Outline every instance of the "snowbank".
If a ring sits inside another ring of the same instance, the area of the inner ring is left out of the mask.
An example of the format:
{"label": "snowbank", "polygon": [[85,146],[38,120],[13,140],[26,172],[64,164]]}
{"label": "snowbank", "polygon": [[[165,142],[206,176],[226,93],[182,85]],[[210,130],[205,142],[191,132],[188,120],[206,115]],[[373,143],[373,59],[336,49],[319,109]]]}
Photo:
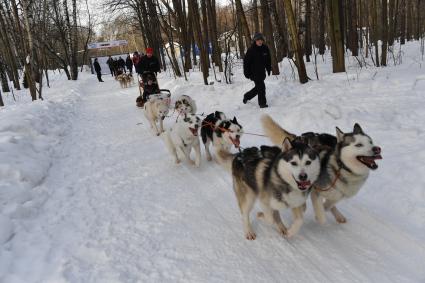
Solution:
{"label": "snowbank", "polygon": [[13,222],[18,219],[23,219],[34,216],[48,197],[48,193],[40,186],[47,175],[52,163],[55,151],[70,128],[73,116],[76,109],[75,105],[80,100],[80,91],[78,83],[65,81],[51,89],[45,89],[44,101],[29,102],[29,100],[23,98],[20,103],[0,108],[0,225],[0,244],[3,244],[12,238],[15,232]]}

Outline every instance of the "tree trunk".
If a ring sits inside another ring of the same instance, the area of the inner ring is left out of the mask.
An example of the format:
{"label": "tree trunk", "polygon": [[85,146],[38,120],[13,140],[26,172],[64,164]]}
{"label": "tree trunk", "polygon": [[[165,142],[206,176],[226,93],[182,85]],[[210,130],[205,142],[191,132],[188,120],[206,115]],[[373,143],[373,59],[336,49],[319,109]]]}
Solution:
{"label": "tree trunk", "polygon": [[209,53],[210,48],[209,42],[210,36],[208,30],[207,13],[206,9],[206,5],[205,1],[207,0],[200,0],[201,6],[202,19],[201,21],[202,25],[202,29],[201,33],[203,41],[202,42],[206,51],[205,55],[203,56],[206,56],[205,60],[207,63],[208,68],[210,66]]}
{"label": "tree trunk", "polygon": [[406,1],[408,0],[401,0],[400,5],[400,44],[405,44],[406,34]]}
{"label": "tree trunk", "polygon": [[347,15],[349,32],[348,33],[348,44],[353,56],[358,56],[358,43],[357,22],[357,5],[356,0],[349,0],[349,4],[347,5],[348,11]]}
{"label": "tree trunk", "polygon": [[341,72],[345,72],[344,44],[343,39],[344,39],[341,21],[342,21],[342,0],[327,0],[328,11],[329,25],[329,33],[331,41],[331,51],[333,67],[333,73]]}
{"label": "tree trunk", "polygon": [[326,49],[325,38],[325,11],[326,5],[325,0],[318,0],[320,6],[319,9],[319,47],[318,45],[320,55],[324,55]]}
{"label": "tree trunk", "polygon": [[308,62],[310,62],[310,57],[312,54],[312,50],[311,31],[311,0],[305,0],[306,7],[305,24],[305,42],[304,46],[306,58],[307,63]]}
{"label": "tree trunk", "polygon": [[0,107],[3,107],[4,105],[3,99],[2,96],[1,89],[0,92]]}
{"label": "tree trunk", "polygon": [[247,49],[251,44],[251,36],[246,18],[243,8],[241,0],[235,0],[236,9],[237,17],[239,18],[239,22],[241,25],[242,33],[245,38],[245,42]]}
{"label": "tree trunk", "polygon": [[395,30],[394,20],[395,14],[395,8],[394,3],[395,5],[395,0],[389,0],[388,4],[389,8],[388,19],[389,21],[388,26],[388,45],[391,46],[392,46],[394,42]]}
{"label": "tree trunk", "polygon": [[284,0],[284,6],[287,18],[289,30],[291,36],[292,46],[293,51],[294,49],[295,59],[295,63],[297,67],[300,83],[307,83],[308,79],[305,66],[301,52],[302,52],[297,26],[294,14],[292,7],[291,0]]}
{"label": "tree trunk", "polygon": [[267,41],[268,46],[270,50],[271,60],[272,74],[274,75],[278,75],[279,73],[279,69],[276,54],[276,50],[273,33],[273,29],[271,20],[270,16],[270,12],[267,0],[260,0],[261,7],[261,11],[263,16],[263,24],[264,34]]}
{"label": "tree trunk", "polygon": [[253,16],[254,26],[254,32],[259,32],[260,30],[260,25],[258,9],[257,0],[253,0],[252,3]]}
{"label": "tree trunk", "polygon": [[280,13],[278,12],[278,8],[277,1],[275,0],[270,0],[269,7],[274,21],[274,25],[276,28],[277,41],[275,37],[276,49],[276,53],[277,61],[280,62],[286,55],[287,57],[287,42],[285,38],[286,29],[285,28],[283,24],[285,20],[285,16],[284,13]]}
{"label": "tree trunk", "polygon": [[71,45],[71,55],[70,62],[71,76],[72,80],[77,80],[78,78],[78,63],[77,58],[78,44],[78,40],[77,19],[77,13],[76,0],[72,0],[72,19],[71,38],[70,47]]}
{"label": "tree trunk", "polygon": [[5,66],[0,60],[0,80],[2,87],[2,91],[5,92],[10,92],[10,90],[9,86],[6,71]]}
{"label": "tree trunk", "polygon": [[387,64],[387,59],[388,31],[388,13],[387,0],[383,0],[382,3],[382,45],[381,62],[381,66],[386,66]]}
{"label": "tree trunk", "polygon": [[212,54],[213,62],[219,67],[219,71],[223,73],[223,69],[221,57],[221,50],[220,46],[218,42],[217,27],[217,22],[215,8],[216,10],[215,1],[216,0],[206,0],[208,17],[209,31],[211,41],[212,45]]}
{"label": "tree trunk", "polygon": [[31,96],[33,101],[37,99],[36,90],[36,85],[33,66],[34,58],[35,54],[34,49],[34,44],[29,21],[30,14],[29,12],[30,8],[28,0],[22,0],[24,21],[24,24],[27,35],[29,50],[28,49],[29,54],[27,54],[27,58],[25,60],[25,73]]}
{"label": "tree trunk", "polygon": [[204,83],[206,85],[208,85],[208,61],[206,60],[208,56],[208,53],[203,42],[202,33],[200,26],[200,25],[193,23],[200,23],[199,9],[198,5],[197,0],[188,0],[189,7],[191,14],[191,18],[193,25],[192,25],[194,37],[200,51],[201,66],[203,75]]}
{"label": "tree trunk", "polygon": [[376,66],[379,67],[380,65],[379,50],[378,41],[379,37],[378,28],[378,8],[377,1],[380,1],[378,0],[372,0],[371,4],[372,6],[372,10],[371,8],[372,14],[372,19],[373,37],[373,41],[375,52],[375,58]]}

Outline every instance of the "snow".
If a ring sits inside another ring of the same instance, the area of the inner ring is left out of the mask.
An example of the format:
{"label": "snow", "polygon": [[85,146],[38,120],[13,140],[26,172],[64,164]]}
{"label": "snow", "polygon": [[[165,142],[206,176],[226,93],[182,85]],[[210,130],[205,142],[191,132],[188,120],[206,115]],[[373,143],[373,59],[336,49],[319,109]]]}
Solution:
{"label": "snow", "polygon": [[[379,162],[379,169],[373,172],[358,195],[341,203],[338,208],[347,216],[348,224],[336,224],[330,216],[325,227],[316,224],[309,201],[304,225],[297,236],[289,240],[283,238],[271,227],[253,217],[253,228],[258,233],[255,241],[244,240],[239,210],[232,190],[230,174],[214,162],[208,163],[203,155],[200,169],[185,163],[178,165],[174,164],[161,139],[152,134],[141,110],[135,107],[138,88],[120,89],[119,84],[109,76],[104,76],[105,83],[98,83],[94,75],[82,73],[77,83],[53,78],[52,89],[46,89],[45,101],[12,103],[0,111],[0,282],[423,282],[425,278],[425,180],[423,176],[425,151],[425,110],[425,83],[418,43],[405,46],[403,64],[384,68],[356,68],[356,60],[349,59],[347,73],[332,75],[330,58],[318,58],[319,79],[302,85],[292,79],[292,72],[288,61],[282,62],[283,74],[279,77],[269,77],[266,82],[269,109],[259,109],[255,100],[243,106],[242,95],[253,86],[237,69],[233,85],[218,83],[205,87],[198,72],[191,73],[189,82],[174,79],[166,73],[159,74],[160,88],[170,88],[173,98],[185,93],[196,100],[200,114],[220,110],[229,116],[236,116],[246,133],[262,134],[259,117],[266,112],[291,132],[300,133],[313,130],[334,133],[335,125],[348,132],[357,121],[382,149],[384,159]],[[240,142],[243,147],[271,143],[263,137],[245,134]],[[281,211],[286,224],[291,220],[289,211]],[[315,78],[312,63],[307,63],[309,75]],[[165,120],[166,127],[175,122],[175,117]]]}

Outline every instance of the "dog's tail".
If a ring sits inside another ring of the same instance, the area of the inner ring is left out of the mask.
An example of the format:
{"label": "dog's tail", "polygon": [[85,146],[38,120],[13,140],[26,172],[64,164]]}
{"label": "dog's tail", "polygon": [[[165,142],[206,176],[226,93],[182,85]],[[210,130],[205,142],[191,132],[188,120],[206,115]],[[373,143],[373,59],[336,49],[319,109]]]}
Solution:
{"label": "dog's tail", "polygon": [[221,149],[220,149],[216,152],[218,163],[221,165],[228,171],[231,172],[232,170],[232,165],[234,158],[234,154],[233,154],[228,151]]}
{"label": "dog's tail", "polygon": [[276,123],[269,115],[266,114],[261,117],[261,120],[263,127],[265,133],[275,145],[281,146],[286,137],[287,138],[292,141],[297,136],[285,130]]}

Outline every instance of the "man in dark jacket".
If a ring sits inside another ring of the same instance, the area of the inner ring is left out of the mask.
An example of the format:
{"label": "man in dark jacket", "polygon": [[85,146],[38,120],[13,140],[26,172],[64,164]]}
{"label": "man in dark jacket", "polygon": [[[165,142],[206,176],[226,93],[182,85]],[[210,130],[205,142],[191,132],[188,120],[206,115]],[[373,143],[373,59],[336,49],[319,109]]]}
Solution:
{"label": "man in dark jacket", "polygon": [[141,74],[146,71],[150,71],[156,73],[160,71],[160,65],[158,60],[156,56],[153,55],[153,48],[147,48],[146,51],[146,55],[142,57],[139,64],[140,66],[140,73],[138,74]]}
{"label": "man in dark jacket", "polygon": [[95,58],[93,65],[98,78],[99,82],[103,82],[102,78],[100,77],[102,76],[101,72],[101,68],[97,58]]}
{"label": "man in dark jacket", "polygon": [[125,62],[126,66],[129,71],[130,74],[132,74],[133,64],[133,62],[131,58],[130,59],[130,54],[128,54],[128,55]]}
{"label": "man in dark jacket", "polygon": [[118,68],[122,69],[126,73],[125,65],[126,66],[124,59],[120,56],[118,60]]}
{"label": "man in dark jacket", "polygon": [[114,76],[115,74],[114,64],[114,60],[110,55],[108,59],[106,62],[109,67],[111,74],[111,76]]}
{"label": "man in dark jacket", "polygon": [[251,80],[255,83],[255,87],[249,91],[244,95],[243,102],[245,104],[257,95],[258,95],[258,101],[260,108],[264,108],[268,107],[266,99],[265,86],[264,81],[266,77],[266,70],[270,77],[271,67],[271,58],[269,49],[264,43],[264,36],[260,33],[256,33],[253,38],[253,44],[247,51],[244,58],[244,73],[245,77]]}

